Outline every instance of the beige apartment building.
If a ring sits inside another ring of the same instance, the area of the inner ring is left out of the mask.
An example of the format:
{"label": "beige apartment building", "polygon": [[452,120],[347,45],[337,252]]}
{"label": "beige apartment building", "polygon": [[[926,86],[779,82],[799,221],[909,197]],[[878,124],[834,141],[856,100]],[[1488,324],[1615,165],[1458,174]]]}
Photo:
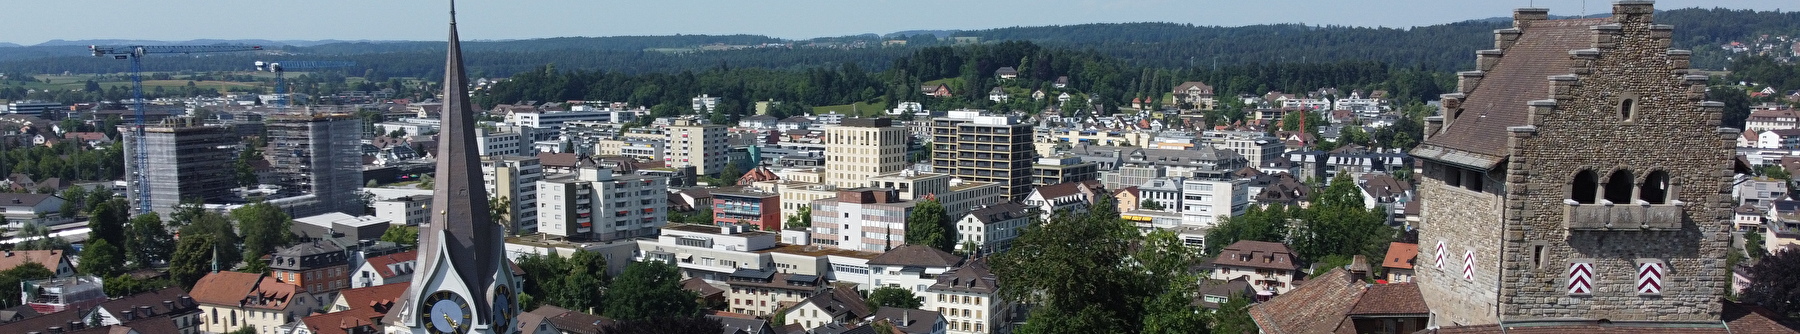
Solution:
{"label": "beige apartment building", "polygon": [[865,186],[868,179],[878,175],[900,171],[906,167],[908,131],[905,127],[894,127],[891,118],[847,118],[839,125],[825,127],[826,161],[826,182],[835,186],[847,188]]}

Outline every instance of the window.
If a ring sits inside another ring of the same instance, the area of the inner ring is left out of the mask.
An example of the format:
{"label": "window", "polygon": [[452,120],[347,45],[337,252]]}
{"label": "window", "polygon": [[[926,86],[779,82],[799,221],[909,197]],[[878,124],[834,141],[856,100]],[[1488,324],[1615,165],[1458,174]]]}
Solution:
{"label": "window", "polygon": [[1605,185],[1604,194],[1604,198],[1608,201],[1615,204],[1630,204],[1633,190],[1633,176],[1631,172],[1627,170],[1619,170],[1612,173],[1608,178]]}
{"label": "window", "polygon": [[1599,188],[1598,179],[1597,175],[1591,170],[1581,170],[1575,177],[1570,187],[1569,199],[1581,204],[1592,204],[1596,201]]}
{"label": "window", "polygon": [[1448,166],[1440,166],[1444,169],[1442,173],[1444,182],[1447,186],[1456,187],[1461,187],[1463,182],[1462,177],[1463,177],[1462,170],[1459,168]]}
{"label": "window", "polygon": [[1618,111],[1620,114],[1622,120],[1631,120],[1635,110],[1634,99],[1626,98],[1619,103]]}
{"label": "window", "polygon": [[1666,171],[1656,170],[1649,174],[1639,188],[1639,199],[1652,204],[1667,204],[1671,196],[1669,175]]}

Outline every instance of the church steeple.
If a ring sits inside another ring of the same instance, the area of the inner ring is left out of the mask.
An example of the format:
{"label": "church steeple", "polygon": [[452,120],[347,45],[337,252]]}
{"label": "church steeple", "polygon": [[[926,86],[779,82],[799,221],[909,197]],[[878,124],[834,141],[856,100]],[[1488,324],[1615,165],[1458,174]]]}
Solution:
{"label": "church steeple", "polygon": [[[430,224],[420,230],[419,269],[401,302],[411,305],[397,305],[388,317],[397,324],[419,330],[433,325],[445,306],[431,304],[447,301],[467,302],[469,321],[457,320],[448,322],[483,333],[508,333],[507,324],[495,324],[492,319],[510,319],[516,312],[510,300],[496,300],[496,295],[510,295],[513,280],[503,253],[505,231],[490,219],[488,201],[477,152],[475,110],[470,106],[468,88],[455,18],[454,0],[451,4],[439,141]],[[452,306],[450,314],[458,313]]]}

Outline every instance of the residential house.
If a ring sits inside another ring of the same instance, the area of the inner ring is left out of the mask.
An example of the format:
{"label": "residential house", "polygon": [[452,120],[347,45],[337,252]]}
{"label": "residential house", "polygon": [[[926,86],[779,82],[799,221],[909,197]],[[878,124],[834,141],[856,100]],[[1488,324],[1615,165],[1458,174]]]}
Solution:
{"label": "residential house", "polygon": [[723,312],[719,312],[714,314],[709,314],[704,317],[717,321],[722,325],[721,334],[760,334],[777,333],[769,321],[760,318],[736,314],[727,314]]}
{"label": "residential house", "polygon": [[60,217],[60,210],[65,200],[59,196],[48,194],[14,193],[0,193],[0,217],[4,217],[7,222],[6,227],[14,229],[22,228],[23,224],[46,225],[67,220],[53,217]]}
{"label": "residential house", "polygon": [[516,329],[518,334],[562,334],[566,332],[557,327],[545,316],[537,313],[527,312],[523,312],[518,315],[516,319]]}
{"label": "residential house", "polygon": [[1766,210],[1750,205],[1742,205],[1735,208],[1733,223],[1735,231],[1760,231],[1767,220],[1765,216]]}
{"label": "residential house", "polygon": [[71,263],[65,251],[61,250],[7,250],[0,254],[0,271],[10,270],[26,263],[37,263],[54,272],[56,277],[68,277],[75,274],[75,268]]}
{"label": "residential house", "polygon": [[1047,219],[1053,214],[1061,210],[1066,210],[1078,212],[1085,211],[1086,207],[1098,197],[1096,195],[1104,190],[1098,181],[1091,180],[1079,182],[1068,182],[1034,188],[1028,196],[1020,202],[1037,210],[1041,217]]}
{"label": "residential house", "polygon": [[770,130],[777,129],[780,119],[767,115],[754,115],[752,116],[744,117],[738,121],[738,127],[759,130]]}
{"label": "residential house", "polygon": [[867,261],[874,280],[872,286],[866,287],[871,290],[883,286],[903,288],[912,291],[915,295],[924,293],[929,286],[937,283],[935,277],[950,271],[963,263],[963,258],[930,246],[920,245],[903,245]]}
{"label": "residential house", "polygon": [[190,293],[202,312],[200,330],[217,333],[233,331],[250,327],[260,333],[275,333],[277,328],[325,306],[318,302],[304,288],[282,282],[273,277],[262,274],[223,271],[208,274],[196,282]]}
{"label": "residential house", "polygon": [[813,120],[804,116],[793,116],[780,120],[776,125],[776,130],[782,131],[801,130],[806,130],[812,127],[813,123]]}
{"label": "residential house", "polygon": [[1117,189],[1113,195],[1118,205],[1118,212],[1126,212],[1140,209],[1140,192],[1138,187],[1134,185]]}
{"label": "residential house", "polygon": [[1001,87],[995,87],[989,91],[988,95],[988,99],[993,102],[1004,103],[1010,101],[1010,95]]}
{"label": "residential house", "polygon": [[396,284],[410,282],[417,265],[417,250],[368,257],[362,263],[351,275],[351,288],[359,288]]}
{"label": "residential house", "polygon": [[886,307],[879,310],[870,318],[872,322],[882,322],[893,328],[895,333],[902,334],[947,334],[947,323],[944,317],[937,312],[915,309],[909,309]]}
{"label": "residential house", "polygon": [[925,301],[923,308],[930,310],[934,309],[945,318],[948,333],[963,334],[979,334],[1002,333],[1003,329],[1013,322],[1010,311],[1014,305],[1000,298],[1000,288],[997,277],[992,273],[985,257],[966,261],[960,266],[946,273],[936,276],[936,282],[929,287],[920,295]]}
{"label": "residential house", "polygon": [[785,325],[799,325],[804,329],[811,329],[832,324],[855,324],[872,315],[872,311],[864,298],[855,289],[834,287],[805,299],[792,307],[782,311],[782,318],[786,321]]}
{"label": "residential house", "polygon": [[1052,87],[1059,89],[1063,89],[1068,87],[1070,83],[1069,76],[1058,76],[1052,85]]}
{"label": "residential house", "polygon": [[201,313],[193,299],[176,286],[104,301],[84,308],[44,314],[39,314],[28,307],[22,306],[16,310],[0,311],[0,314],[11,313],[12,317],[0,323],[0,333],[152,333],[197,334],[202,331],[198,328]]}
{"label": "residential house", "polygon": [[930,85],[932,84],[922,85],[920,90],[923,95],[934,97],[947,97],[954,96],[949,86],[941,83],[940,84]]}
{"label": "residential house", "polygon": [[1766,249],[1770,254],[1789,249],[1800,248],[1800,201],[1777,200],[1773,202],[1766,216],[1767,222],[1763,225],[1764,241]]}
{"label": "residential house", "polygon": [[1386,280],[1390,283],[1404,283],[1413,281],[1414,274],[1413,267],[1416,262],[1416,258],[1418,254],[1418,245],[1411,243],[1392,242],[1388,248],[1386,256],[1384,256],[1382,265],[1386,273]]}
{"label": "residential house", "polygon": [[1175,87],[1172,91],[1172,93],[1178,102],[1192,105],[1199,109],[1213,109],[1217,106],[1212,86],[1197,81],[1195,82],[1185,82]]}
{"label": "residential house", "polygon": [[1294,283],[1300,275],[1300,267],[1294,254],[1287,245],[1279,243],[1247,240],[1241,240],[1223,248],[1217,257],[1208,263],[1214,268],[1210,275],[1211,279],[1225,281],[1245,277],[1258,291],[1260,296],[1278,295],[1294,289]]}
{"label": "residential house", "polygon": [[349,257],[345,249],[331,242],[316,240],[278,248],[268,261],[271,277],[280,282],[300,287],[311,294],[332,292],[351,287]]}
{"label": "residential house", "polygon": [[[543,332],[547,329],[558,331],[563,334],[602,334],[604,328],[615,324],[614,320],[599,316],[581,312],[577,312],[550,305],[544,305],[527,313],[533,314],[533,318],[541,318],[537,332]],[[545,322],[549,322],[549,326],[541,325]],[[524,318],[523,313],[520,318]]]}
{"label": "residential house", "polygon": [[1740,205],[1748,205],[1766,209],[1774,200],[1784,200],[1788,199],[1786,180],[1780,180],[1772,178],[1759,176],[1742,180],[1733,187],[1734,196]]}
{"label": "residential house", "polygon": [[1247,278],[1240,278],[1227,281],[1222,281],[1207,279],[1203,279],[1198,292],[1201,306],[1211,310],[1218,310],[1221,304],[1227,303],[1233,298],[1252,298],[1257,295],[1255,289],[1251,287]]}
{"label": "residential house", "polygon": [[1013,79],[1017,77],[1020,73],[1013,67],[1001,67],[995,70],[995,75],[1000,79]]}
{"label": "residential house", "polygon": [[727,283],[730,287],[729,302],[727,308],[733,312],[758,316],[772,316],[789,307],[824,290],[825,279],[820,276],[782,273],[771,270],[740,269],[731,274]]}
{"label": "residential house", "polygon": [[[1032,207],[1016,202],[1007,202],[976,209],[956,221],[955,250],[972,254],[986,254],[1002,252],[1010,248],[1012,241],[1023,233],[1023,228],[1030,224]],[[972,246],[976,249],[965,249]]]}

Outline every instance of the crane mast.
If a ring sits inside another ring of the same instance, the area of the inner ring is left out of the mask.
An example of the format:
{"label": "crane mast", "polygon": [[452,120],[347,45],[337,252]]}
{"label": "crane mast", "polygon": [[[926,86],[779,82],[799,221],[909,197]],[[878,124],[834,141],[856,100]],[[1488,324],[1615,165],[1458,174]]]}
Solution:
{"label": "crane mast", "polygon": [[131,171],[131,176],[136,182],[136,202],[134,206],[136,215],[152,211],[151,194],[148,188],[149,183],[147,169],[148,162],[145,140],[146,112],[142,81],[142,58],[150,54],[180,54],[258,51],[262,50],[262,46],[228,45],[196,45],[150,46],[139,45],[118,47],[97,45],[89,47],[95,57],[110,57],[114,59],[129,61],[132,81],[134,118],[132,135],[134,139],[135,152],[131,158],[135,163],[135,169]]}

